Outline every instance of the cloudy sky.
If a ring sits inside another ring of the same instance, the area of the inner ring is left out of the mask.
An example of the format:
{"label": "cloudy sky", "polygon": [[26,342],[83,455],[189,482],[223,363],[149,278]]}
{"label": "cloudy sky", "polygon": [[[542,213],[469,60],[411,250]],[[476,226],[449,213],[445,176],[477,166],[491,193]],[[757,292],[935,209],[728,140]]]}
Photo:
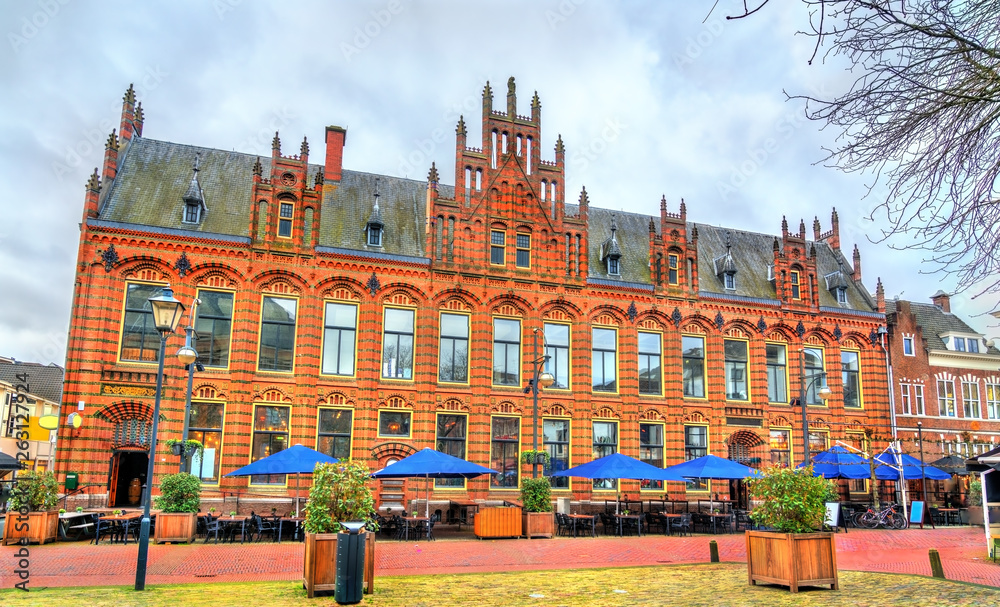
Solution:
{"label": "cloudy sky", "polygon": [[[477,146],[482,87],[490,80],[497,110],[505,103],[507,77],[517,78],[519,114],[529,114],[531,94],[537,90],[542,104],[542,158],[552,161],[559,133],[567,146],[567,190],[573,201],[585,185],[593,206],[657,215],[662,194],[673,212],[685,198],[689,220],[779,235],[783,214],[794,231],[804,218],[810,239],[814,215],[829,229],[832,207],[839,211],[843,251],[861,247],[864,284],[872,291],[881,276],[888,296],[926,302],[937,289],[954,289],[944,277],[923,275],[920,253],[899,253],[868,240],[880,227],[866,218],[878,199],[865,199],[865,178],[816,165],[835,135],[804,119],[800,103],[786,102],[784,92],[833,94],[851,81],[842,64],[808,64],[812,41],[794,32],[807,27],[807,14],[797,2],[774,2],[749,20],[725,21],[742,2],[722,0],[710,16],[714,0],[646,3],[587,0],[488,2],[270,2],[239,0],[148,2],[31,0],[5,3],[0,19],[4,39],[0,57],[0,182],[6,184],[0,228],[0,356],[63,365],[85,182],[103,160],[104,141],[119,121],[122,93],[133,82],[145,112],[144,137],[268,156],[274,130],[280,130],[286,154],[308,136],[315,158],[322,158],[325,125],[347,127],[346,168],[423,179],[434,160],[445,183],[454,183],[454,123],[464,113],[472,146]],[[1000,334],[982,314],[997,303],[956,295],[951,308],[983,333]]]}

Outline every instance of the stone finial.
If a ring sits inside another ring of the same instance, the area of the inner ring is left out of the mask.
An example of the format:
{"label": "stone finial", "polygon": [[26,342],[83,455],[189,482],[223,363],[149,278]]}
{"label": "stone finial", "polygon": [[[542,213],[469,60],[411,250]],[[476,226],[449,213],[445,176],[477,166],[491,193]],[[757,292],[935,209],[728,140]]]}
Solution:
{"label": "stone finial", "polygon": [[316,188],[319,189],[324,183],[324,173],[322,167],[317,171],[314,182]]}
{"label": "stone finial", "polygon": [[456,134],[465,137],[467,134],[466,126],[464,122],[464,116],[460,115],[460,117],[456,129]]}
{"label": "stone finial", "polygon": [[814,216],[813,228],[814,234],[814,240],[819,240],[821,232],[821,225],[818,219],[818,217]]}
{"label": "stone finial", "polygon": [[280,155],[281,145],[278,131],[276,131],[274,137],[272,141],[272,150]]}
{"label": "stone finial", "polygon": [[697,226],[694,226],[692,230],[692,241],[697,241],[699,237],[699,234]]}
{"label": "stone finial", "polygon": [[686,219],[686,203],[684,199],[682,197],[680,204],[680,206],[679,211],[682,219]]}
{"label": "stone finial", "polygon": [[788,233],[788,224],[787,220],[785,216],[783,216],[781,225],[782,233],[783,237],[787,237]]}
{"label": "stone finial", "polygon": [[483,97],[485,101],[487,99],[492,100],[493,94],[489,81],[487,81],[483,91]]}
{"label": "stone finial", "polygon": [[131,82],[129,86],[123,97],[123,102],[130,105],[135,103],[135,93],[134,88]]}
{"label": "stone finial", "polygon": [[561,138],[561,134],[558,134],[557,141],[555,147],[555,152],[558,154],[562,154],[565,150],[563,141]]}
{"label": "stone finial", "polygon": [[515,79],[512,75],[508,80],[507,84],[508,88],[508,96],[515,95],[516,87],[515,83]]}
{"label": "stone finial", "polygon": [[809,257],[814,258],[816,257],[816,251],[815,244],[810,245]]}
{"label": "stone finial", "polygon": [[262,175],[262,165],[259,157],[257,157],[254,164],[252,169],[253,175],[260,176]]}
{"label": "stone finial", "polygon": [[306,137],[304,136],[300,149],[300,153],[303,158],[309,154],[309,145]]}
{"label": "stone finial", "polygon": [[106,149],[110,149],[118,152],[119,146],[119,141],[114,128],[110,134],[106,143]]}
{"label": "stone finial", "polygon": [[650,234],[655,233],[655,227],[654,218],[650,217],[648,226]]}
{"label": "stone finial", "polygon": [[534,110],[540,109],[540,99],[538,95],[537,91],[535,91],[532,100],[531,105],[532,109],[536,109]]}
{"label": "stone finial", "polygon": [[436,167],[436,163],[432,161],[432,165],[429,171],[428,176],[428,182],[433,184],[437,184],[439,180],[439,176]]}
{"label": "stone finial", "polygon": [[136,106],[134,117],[135,122],[140,123],[144,122],[144,112],[141,101]]}
{"label": "stone finial", "polygon": [[665,198],[665,194],[661,195],[660,208],[661,212],[665,212],[667,209],[667,202]]}
{"label": "stone finial", "polygon": [[804,239],[805,238],[806,230],[804,222],[804,220],[800,219],[799,233],[799,237]]}
{"label": "stone finial", "polygon": [[777,237],[776,236],[773,240],[772,250],[776,253],[779,251],[779,242]]}
{"label": "stone finial", "polygon": [[95,167],[93,174],[88,179],[86,187],[89,191],[96,192],[100,192],[100,179],[98,169]]}
{"label": "stone finial", "polygon": [[589,198],[585,186],[583,186],[579,198],[579,204],[581,207],[585,207],[589,206]]}

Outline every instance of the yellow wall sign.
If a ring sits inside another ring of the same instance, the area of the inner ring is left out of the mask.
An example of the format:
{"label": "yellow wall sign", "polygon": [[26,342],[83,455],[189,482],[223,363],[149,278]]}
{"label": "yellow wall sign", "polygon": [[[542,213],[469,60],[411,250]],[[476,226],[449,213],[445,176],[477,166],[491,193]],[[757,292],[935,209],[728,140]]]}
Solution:
{"label": "yellow wall sign", "polygon": [[58,415],[44,415],[38,418],[38,425],[42,428],[48,430],[53,430],[57,429],[58,425]]}

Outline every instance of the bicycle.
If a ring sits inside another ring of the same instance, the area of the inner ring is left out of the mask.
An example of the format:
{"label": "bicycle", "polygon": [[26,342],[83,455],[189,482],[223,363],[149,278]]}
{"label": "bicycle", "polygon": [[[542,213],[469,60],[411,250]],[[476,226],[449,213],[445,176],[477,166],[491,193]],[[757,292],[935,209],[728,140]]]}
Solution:
{"label": "bicycle", "polygon": [[865,511],[859,512],[854,515],[854,525],[860,528],[873,529],[880,527],[895,529],[905,529],[907,526],[906,518],[900,513],[896,511],[897,504],[888,504],[883,508],[876,512],[870,505]]}

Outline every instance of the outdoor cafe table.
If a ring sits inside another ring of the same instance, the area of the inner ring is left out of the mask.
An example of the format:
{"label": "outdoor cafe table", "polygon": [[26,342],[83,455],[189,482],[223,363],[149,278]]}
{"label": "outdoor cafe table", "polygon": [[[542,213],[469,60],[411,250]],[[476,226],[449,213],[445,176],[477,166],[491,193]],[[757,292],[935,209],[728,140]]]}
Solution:
{"label": "outdoor cafe table", "polygon": [[469,524],[469,511],[472,510],[473,514],[478,512],[479,504],[471,500],[449,500],[449,511],[454,511],[461,514],[454,515],[450,517],[449,523],[457,523],[460,529],[462,524]]}
{"label": "outdoor cafe table", "polygon": [[[96,525],[99,514],[95,512],[67,512],[59,514],[59,530],[60,538],[64,540],[79,539],[84,535],[90,533],[96,534]],[[76,537],[70,537],[67,532],[71,530],[78,530]]]}
{"label": "outdoor cafe table", "polygon": [[415,523],[421,521],[429,521],[428,517],[424,516],[403,516],[402,519],[407,523],[404,529],[404,540],[408,542],[408,535],[410,528],[410,523]]}
{"label": "outdoor cafe table", "polygon": [[621,536],[623,535],[623,520],[628,519],[632,519],[636,520],[637,524],[638,532],[638,536],[641,536],[642,532],[641,527],[638,523],[640,519],[640,515],[636,514],[637,515],[628,514],[630,515],[618,514],[614,514],[615,518],[617,519],[618,527],[618,535]]}
{"label": "outdoor cafe table", "polygon": [[942,507],[937,509],[939,513],[944,516],[946,526],[947,525],[959,524],[959,508],[946,508]]}
{"label": "outdoor cafe table", "polygon": [[282,535],[282,527],[285,522],[287,522],[293,525],[293,539],[299,539],[303,537],[299,532],[301,524],[305,521],[305,517],[286,516],[280,518],[278,526],[278,534],[279,542]]}
{"label": "outdoor cafe table", "polygon": [[[249,516],[234,516],[227,515],[217,517],[218,525],[225,525],[227,529],[235,529],[238,524],[241,537],[241,543],[243,543],[246,535],[246,523],[249,519]],[[230,544],[235,540],[235,532],[230,538]],[[199,514],[200,518],[206,516],[203,514]]]}
{"label": "outdoor cafe table", "polygon": [[[139,521],[143,515],[141,512],[134,512],[118,515],[106,516],[100,518],[100,522],[121,522],[124,528],[123,539],[124,544],[128,544],[128,534],[133,522]],[[95,545],[99,540],[99,536],[95,536]],[[115,543],[113,539],[111,543]]]}
{"label": "outdoor cafe table", "polygon": [[[568,514],[568,518],[573,521],[573,536],[576,537],[577,535],[577,530],[576,525],[578,520],[588,520],[593,521],[595,515],[577,514]],[[596,526],[591,527],[592,535],[596,537]]]}
{"label": "outdoor cafe table", "polygon": [[731,514],[715,513],[707,513],[707,516],[711,517],[712,525],[712,532],[713,534],[717,533],[717,522],[724,519],[728,519],[732,516]]}

